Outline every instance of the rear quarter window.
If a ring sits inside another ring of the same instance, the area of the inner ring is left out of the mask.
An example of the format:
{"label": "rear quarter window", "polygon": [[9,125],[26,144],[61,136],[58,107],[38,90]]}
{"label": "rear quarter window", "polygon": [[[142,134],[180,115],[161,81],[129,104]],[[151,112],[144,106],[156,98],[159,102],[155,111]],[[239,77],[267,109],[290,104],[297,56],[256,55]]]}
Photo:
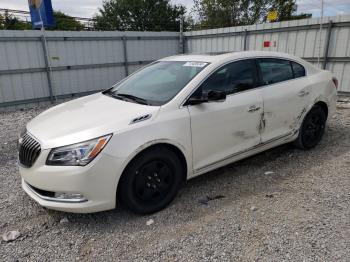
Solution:
{"label": "rear quarter window", "polygon": [[302,77],[306,75],[305,68],[301,65],[295,62],[291,62],[294,74],[294,77],[297,78]]}

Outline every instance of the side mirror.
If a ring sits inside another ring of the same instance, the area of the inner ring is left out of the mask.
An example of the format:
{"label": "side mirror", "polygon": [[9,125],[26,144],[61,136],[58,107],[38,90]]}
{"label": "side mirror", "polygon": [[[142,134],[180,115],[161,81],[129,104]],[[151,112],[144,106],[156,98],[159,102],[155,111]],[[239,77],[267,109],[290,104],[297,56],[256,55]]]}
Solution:
{"label": "side mirror", "polygon": [[210,102],[222,102],[226,100],[226,92],[224,91],[210,90],[209,92],[208,90],[207,97],[207,101]]}
{"label": "side mirror", "polygon": [[203,103],[214,102],[222,102],[226,100],[226,93],[225,91],[209,90],[210,91],[203,92],[201,96],[200,97],[196,96],[191,96],[187,101],[185,105],[198,105]]}
{"label": "side mirror", "polygon": [[203,92],[201,97],[195,96],[193,96],[189,98],[185,105],[196,105],[208,102],[222,102],[226,100],[226,92],[224,91],[213,90],[210,90]]}

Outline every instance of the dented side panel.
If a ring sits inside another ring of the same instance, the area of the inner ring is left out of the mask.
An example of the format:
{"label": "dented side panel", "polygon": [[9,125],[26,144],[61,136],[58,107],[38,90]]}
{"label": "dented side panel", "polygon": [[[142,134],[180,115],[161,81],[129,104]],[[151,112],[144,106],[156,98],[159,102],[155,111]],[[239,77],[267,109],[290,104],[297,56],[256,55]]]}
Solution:
{"label": "dented side panel", "polygon": [[308,108],[311,103],[311,83],[306,76],[299,78],[267,86],[263,88],[264,112],[261,121],[261,136],[262,142],[268,141],[273,138],[293,132],[298,129],[298,125],[308,110]]}
{"label": "dented side panel", "polygon": [[[245,150],[257,145],[261,142],[259,129],[261,117],[263,111],[263,107],[261,89],[257,89],[239,93],[233,95],[229,95],[224,102],[205,103],[194,106],[189,106],[189,110],[191,118],[192,144],[193,148],[193,164],[194,170],[198,170],[204,167],[212,164],[238,152]],[[250,109],[254,106],[254,110]]]}
{"label": "dented side panel", "polygon": [[312,104],[316,104],[318,102],[323,102],[327,104],[328,110],[328,118],[334,115],[336,109],[337,97],[337,91],[332,80],[333,76],[331,72],[327,71],[323,70],[325,71],[321,71],[317,74],[313,75],[309,77],[310,84],[311,98],[313,102]]}

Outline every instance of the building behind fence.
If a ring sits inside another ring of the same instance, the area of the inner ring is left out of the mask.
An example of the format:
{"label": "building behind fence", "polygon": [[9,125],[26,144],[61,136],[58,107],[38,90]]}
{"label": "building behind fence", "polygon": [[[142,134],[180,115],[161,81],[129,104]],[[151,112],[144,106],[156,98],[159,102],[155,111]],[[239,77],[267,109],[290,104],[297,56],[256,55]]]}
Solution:
{"label": "building behind fence", "polygon": [[[47,32],[46,42],[39,31],[0,31],[0,108],[6,108],[65,98],[87,94],[108,88],[139,68],[153,61],[163,57],[177,54],[183,50],[188,53],[219,53],[232,51],[253,50],[279,51],[293,54],[303,58],[320,67],[332,71],[339,80],[340,84],[339,91],[350,95],[350,16],[325,17],[320,42],[319,37],[320,28],[319,19],[310,19],[276,23],[187,32],[182,35],[176,32]],[[180,42],[184,45],[179,48]]]}

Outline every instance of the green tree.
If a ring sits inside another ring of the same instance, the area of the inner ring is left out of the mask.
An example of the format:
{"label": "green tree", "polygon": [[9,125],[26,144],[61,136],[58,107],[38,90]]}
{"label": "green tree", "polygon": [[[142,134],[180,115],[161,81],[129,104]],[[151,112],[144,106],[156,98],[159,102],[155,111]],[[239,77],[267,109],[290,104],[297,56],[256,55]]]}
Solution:
{"label": "green tree", "polygon": [[297,7],[295,0],[194,0],[194,6],[193,11],[198,17],[198,21],[195,26],[197,28],[208,28],[227,27],[245,25],[249,25],[266,21],[267,12],[273,10],[277,11],[278,17],[276,21],[282,21],[306,18],[311,17],[311,14],[307,14],[295,15]]}
{"label": "green tree", "polygon": [[0,30],[4,29],[4,17],[0,12]]}
{"label": "green tree", "polygon": [[266,13],[267,7],[267,0],[194,0],[194,7],[193,11],[198,15],[199,21],[198,26],[202,28],[228,27],[233,26],[246,25],[255,23],[263,19],[264,14]]}
{"label": "green tree", "polygon": [[49,28],[49,30],[64,31],[80,31],[84,30],[84,25],[78,21],[77,22],[74,18],[67,15],[60,11],[54,11],[54,16],[55,26],[51,28]]}
{"label": "green tree", "polygon": [[145,31],[178,31],[179,29],[180,17],[186,13],[185,7],[181,5],[174,5],[170,3],[170,0],[104,0],[102,8],[99,9],[99,13],[95,18],[95,28],[99,30]]}
{"label": "green tree", "polygon": [[[78,21],[77,21],[73,18],[59,11],[54,11],[54,17],[55,25],[52,27],[47,29],[49,30],[72,31],[79,31],[84,30],[84,25]],[[11,30],[28,30],[32,29],[32,27],[31,23],[23,21],[20,20],[7,12],[5,12],[4,15],[0,15],[0,29]]]}
{"label": "green tree", "polygon": [[274,0],[271,7],[268,9],[277,11],[278,17],[276,21],[284,21],[295,20],[300,19],[311,18],[312,14],[301,14],[297,15],[296,13],[297,9],[297,5],[295,0]]}
{"label": "green tree", "polygon": [[11,30],[26,30],[31,29],[31,25],[29,23],[22,21],[10,14],[6,11],[3,16],[0,13],[0,29]]}

